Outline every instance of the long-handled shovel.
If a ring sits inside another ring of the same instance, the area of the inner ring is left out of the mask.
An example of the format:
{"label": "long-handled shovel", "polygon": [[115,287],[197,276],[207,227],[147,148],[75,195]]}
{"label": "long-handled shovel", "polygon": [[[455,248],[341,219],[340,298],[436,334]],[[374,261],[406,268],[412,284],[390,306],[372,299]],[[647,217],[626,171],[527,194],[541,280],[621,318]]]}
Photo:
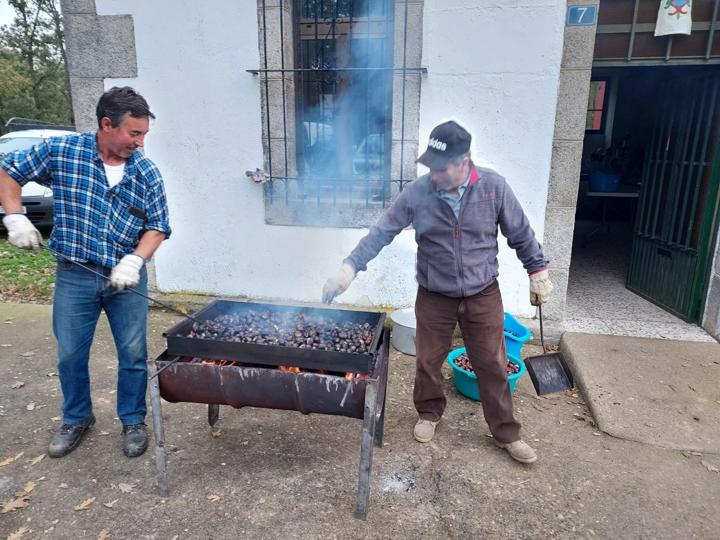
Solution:
{"label": "long-handled shovel", "polygon": [[540,332],[541,342],[544,354],[528,357],[524,361],[533,384],[538,395],[543,395],[566,390],[573,387],[573,379],[572,374],[568,368],[561,353],[559,352],[547,352],[544,341],[543,328],[542,306],[538,306],[539,308]]}

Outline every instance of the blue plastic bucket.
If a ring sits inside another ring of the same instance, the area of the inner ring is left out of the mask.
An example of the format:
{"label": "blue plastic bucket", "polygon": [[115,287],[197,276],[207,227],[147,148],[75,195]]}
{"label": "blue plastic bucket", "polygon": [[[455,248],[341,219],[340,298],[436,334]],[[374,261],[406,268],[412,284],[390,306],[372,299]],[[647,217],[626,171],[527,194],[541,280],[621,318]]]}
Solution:
{"label": "blue plastic bucket", "polygon": [[[477,384],[477,376],[473,373],[466,371],[455,364],[454,361],[457,357],[466,352],[466,348],[460,348],[452,351],[448,356],[448,363],[452,369],[455,386],[459,393],[475,401],[480,401],[479,390]],[[517,357],[507,354],[508,359],[520,367],[519,372],[508,376],[508,380],[511,393],[514,393],[517,382],[526,372],[526,367],[523,361]]]}
{"label": "blue plastic bucket", "polygon": [[530,330],[519,322],[514,316],[509,313],[505,312],[504,327],[504,334],[506,347],[506,351],[508,355],[516,358],[520,358],[522,349],[524,345],[532,336]]}

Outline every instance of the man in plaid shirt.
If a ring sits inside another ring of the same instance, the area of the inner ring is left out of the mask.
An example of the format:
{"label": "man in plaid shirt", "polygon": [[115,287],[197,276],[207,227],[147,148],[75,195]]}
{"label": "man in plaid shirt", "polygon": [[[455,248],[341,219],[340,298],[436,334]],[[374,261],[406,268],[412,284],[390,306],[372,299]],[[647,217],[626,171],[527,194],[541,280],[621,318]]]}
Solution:
{"label": "man in plaid shirt", "polygon": [[[54,193],[55,222],[49,243],[50,248],[59,254],[53,304],[53,329],[58,343],[58,369],[63,395],[63,424],[51,440],[48,453],[52,457],[64,457],[78,446],[83,436],[95,422],[92,408],[88,362],[95,329],[101,310],[106,313],[116,345],[118,357],[117,414],[123,425],[123,451],[128,458],[142,455],[148,446],[145,397],[147,380],[147,300],[125,289],[132,288],[147,295],[146,262],[170,233],[167,204],[161,175],[155,164],[141,153],[152,114],[145,99],[129,87],[114,88],[102,94],[97,107],[98,131],[48,139],[29,150],[9,154],[0,164],[0,201],[6,213],[3,223],[8,232],[8,240],[17,247],[38,250],[42,236],[22,212],[21,186],[32,181],[51,187]],[[75,261],[105,276],[101,278],[70,261]]]}

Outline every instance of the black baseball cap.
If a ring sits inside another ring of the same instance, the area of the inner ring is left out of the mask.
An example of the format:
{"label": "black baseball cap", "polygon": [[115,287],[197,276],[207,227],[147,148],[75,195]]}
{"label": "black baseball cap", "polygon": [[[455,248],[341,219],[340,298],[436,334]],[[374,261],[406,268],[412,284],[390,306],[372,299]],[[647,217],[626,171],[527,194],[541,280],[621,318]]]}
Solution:
{"label": "black baseball cap", "polygon": [[417,161],[431,169],[444,169],[450,159],[468,153],[470,149],[471,137],[470,133],[454,121],[448,121],[437,126],[432,130],[426,151],[419,157]]}

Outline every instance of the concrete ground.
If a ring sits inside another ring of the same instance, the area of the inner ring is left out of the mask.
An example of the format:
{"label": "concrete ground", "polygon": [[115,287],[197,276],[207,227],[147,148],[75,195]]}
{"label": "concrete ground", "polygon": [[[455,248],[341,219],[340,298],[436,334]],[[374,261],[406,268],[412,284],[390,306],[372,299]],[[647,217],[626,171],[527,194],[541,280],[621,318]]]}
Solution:
{"label": "concrete ground", "polygon": [[[449,370],[445,368],[448,407],[434,441],[423,446],[411,438],[415,415],[412,404],[413,358],[392,352],[384,447],[375,450],[368,521],[354,520],[361,425],[359,420],[270,410],[221,408],[218,437],[213,437],[206,421],[206,406],[163,403],[171,494],[166,500],[157,495],[152,452],[130,461],[120,452],[120,425],[114,411],[116,365],[111,337],[104,321],[99,327],[91,361],[95,413],[99,421],[76,452],[58,461],[43,457],[51,432],[58,427],[60,399],[49,306],[3,304],[0,313],[0,503],[20,500],[20,508],[0,514],[0,539],[25,528],[25,538],[403,538],[718,538],[720,534],[720,455],[665,448],[605,434],[597,428],[580,394],[575,391],[538,398],[527,376],[519,382],[515,402],[526,440],[538,449],[540,460],[532,466],[519,465],[492,444],[479,405],[456,394]],[[150,352],[154,356],[163,350],[162,332],[178,320],[174,314],[151,311]],[[671,373],[669,384],[682,384],[684,373]],[[526,345],[525,354],[538,354],[539,348]]]}

